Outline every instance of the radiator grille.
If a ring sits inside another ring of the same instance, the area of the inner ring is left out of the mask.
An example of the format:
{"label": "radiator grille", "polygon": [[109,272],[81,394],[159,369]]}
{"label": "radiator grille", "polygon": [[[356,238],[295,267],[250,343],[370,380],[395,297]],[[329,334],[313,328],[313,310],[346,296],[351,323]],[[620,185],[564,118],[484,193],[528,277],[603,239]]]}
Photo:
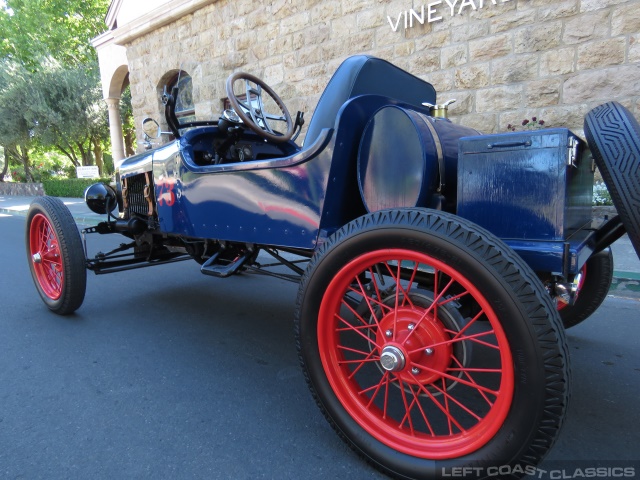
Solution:
{"label": "radiator grille", "polygon": [[[126,187],[126,205],[125,214],[128,219],[133,215],[137,214],[146,216],[150,214],[149,210],[150,210],[149,202],[145,194],[145,188],[148,184],[146,174],[141,174],[123,179]],[[150,196],[153,200],[153,188],[150,184]]]}

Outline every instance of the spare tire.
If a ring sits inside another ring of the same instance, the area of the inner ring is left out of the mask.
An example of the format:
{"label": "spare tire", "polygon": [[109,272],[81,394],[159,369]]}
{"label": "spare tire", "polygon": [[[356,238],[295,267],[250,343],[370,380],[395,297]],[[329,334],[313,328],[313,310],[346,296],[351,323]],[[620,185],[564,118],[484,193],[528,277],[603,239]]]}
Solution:
{"label": "spare tire", "polygon": [[610,102],[595,108],[587,114],[584,124],[585,135],[594,158],[612,198],[614,204],[636,252],[640,258],[640,126],[638,122],[628,110],[617,102]]}

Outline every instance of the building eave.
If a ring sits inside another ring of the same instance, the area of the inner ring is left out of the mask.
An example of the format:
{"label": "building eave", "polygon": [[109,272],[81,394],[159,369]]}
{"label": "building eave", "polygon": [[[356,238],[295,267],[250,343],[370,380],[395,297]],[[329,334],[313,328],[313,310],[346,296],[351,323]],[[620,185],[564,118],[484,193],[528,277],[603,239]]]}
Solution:
{"label": "building eave", "polygon": [[[150,32],[175,21],[195,11],[215,2],[217,0],[173,0],[142,16],[131,22],[117,28],[111,31],[115,43],[119,45],[126,45]],[[119,3],[123,0],[115,0],[112,6]],[[117,7],[113,10],[117,13]]]}
{"label": "building eave", "polygon": [[114,31],[117,19],[117,16],[122,5],[123,0],[113,0],[110,5],[105,18],[105,22],[109,29]]}

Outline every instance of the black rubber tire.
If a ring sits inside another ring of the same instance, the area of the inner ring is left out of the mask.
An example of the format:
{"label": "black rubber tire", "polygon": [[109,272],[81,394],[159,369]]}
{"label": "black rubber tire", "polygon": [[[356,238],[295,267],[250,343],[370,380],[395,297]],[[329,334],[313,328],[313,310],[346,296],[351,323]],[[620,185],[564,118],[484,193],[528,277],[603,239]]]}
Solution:
{"label": "black rubber tire", "polygon": [[630,112],[623,106],[616,102],[610,102],[595,108],[587,114],[584,124],[585,135],[594,158],[612,198],[614,204],[638,256],[640,257],[640,125]]}
{"label": "black rubber tire", "polygon": [[600,306],[607,297],[613,278],[614,263],[611,249],[608,248],[590,257],[586,262],[584,272],[585,277],[581,287],[577,294],[576,302],[571,306],[566,306],[560,309],[560,315],[565,329],[571,328],[585,320],[593,314]]}
{"label": "black rubber tire", "polygon": [[[295,333],[300,362],[310,389],[320,409],[341,438],[374,467],[394,477],[415,479],[451,477],[453,467],[473,467],[479,470],[466,471],[470,478],[476,478],[474,472],[486,476],[490,467],[513,466],[511,475],[502,470],[500,478],[521,478],[528,467],[530,473],[555,442],[563,422],[569,398],[570,382],[569,356],[563,329],[554,303],[530,267],[505,244],[491,233],[462,218],[442,212],[423,209],[397,209],[377,212],[358,218],[337,231],[314,255],[300,284],[295,315]],[[440,460],[408,455],[385,444],[371,435],[350,416],[329,383],[319,352],[319,309],[327,287],[343,266],[369,251],[381,251],[390,247],[420,252],[453,267],[473,283],[494,309],[513,353],[514,383],[513,401],[503,423],[493,437],[477,450],[462,456]]]}
{"label": "black rubber tire", "polygon": [[[86,290],[86,284],[87,278],[84,251],[80,235],[74,219],[68,209],[61,200],[55,197],[38,197],[31,204],[27,215],[25,241],[29,266],[36,289],[47,307],[56,314],[65,315],[71,314],[79,308],[83,302]],[[39,252],[32,251],[31,242],[35,234],[33,230],[44,221],[43,215],[52,230],[52,238],[56,245],[57,251],[60,258],[61,278],[60,291],[53,295],[47,292],[46,279],[44,286],[37,272],[33,255]]]}

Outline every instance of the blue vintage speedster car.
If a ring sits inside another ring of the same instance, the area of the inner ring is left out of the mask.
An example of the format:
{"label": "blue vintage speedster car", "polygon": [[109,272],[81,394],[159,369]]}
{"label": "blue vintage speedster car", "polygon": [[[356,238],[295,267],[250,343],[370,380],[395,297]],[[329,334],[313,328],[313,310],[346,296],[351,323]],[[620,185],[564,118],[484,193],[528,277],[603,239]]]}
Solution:
{"label": "blue vintage speedster car", "polygon": [[[640,253],[640,130],[635,119],[618,103],[608,103],[591,111],[584,122],[588,145],[565,128],[485,136],[440,117],[433,86],[383,60],[358,55],[347,59],[337,70],[316,107],[301,147],[294,141],[304,122],[301,112],[293,119],[278,96],[258,78],[242,73],[233,74],[226,83],[231,107],[217,121],[179,124],[174,113],[176,91],[165,95],[166,119],[173,141],[125,160],[117,171],[117,187],[96,184],[85,192],[89,208],[108,217],[82,234],[119,234],[129,239],[120,248],[88,258],[80,235],[67,208],[56,198],[35,199],[28,213],[26,239],[29,263],[37,290],[49,309],[61,315],[73,313],[84,301],[87,270],[100,274],[194,258],[203,274],[225,278],[241,271],[265,273],[300,283],[296,304],[295,327],[301,364],[314,397],[329,422],[346,442],[375,467],[399,478],[440,478],[456,466],[481,478],[499,466],[501,478],[516,478],[531,472],[553,444],[563,423],[569,392],[569,357],[563,329],[586,319],[606,297],[614,268],[609,245],[626,232]],[[602,225],[593,225],[590,210],[595,158],[620,214]],[[144,127],[150,138],[160,133],[156,122],[146,119]],[[264,254],[274,257],[276,266],[263,264]]]}

